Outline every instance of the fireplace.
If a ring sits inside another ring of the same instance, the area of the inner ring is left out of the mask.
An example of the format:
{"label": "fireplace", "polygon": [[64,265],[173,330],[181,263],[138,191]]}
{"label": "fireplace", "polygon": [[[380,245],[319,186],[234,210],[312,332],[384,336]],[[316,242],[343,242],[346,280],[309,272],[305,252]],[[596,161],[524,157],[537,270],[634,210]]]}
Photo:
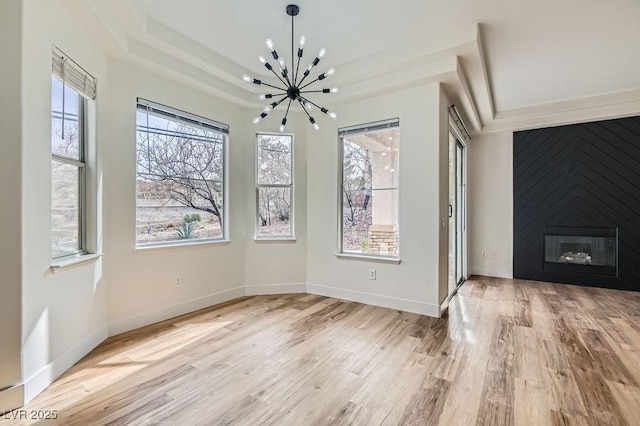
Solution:
{"label": "fireplace", "polygon": [[544,270],[550,272],[560,272],[610,276],[618,276],[618,228],[553,227],[544,227]]}

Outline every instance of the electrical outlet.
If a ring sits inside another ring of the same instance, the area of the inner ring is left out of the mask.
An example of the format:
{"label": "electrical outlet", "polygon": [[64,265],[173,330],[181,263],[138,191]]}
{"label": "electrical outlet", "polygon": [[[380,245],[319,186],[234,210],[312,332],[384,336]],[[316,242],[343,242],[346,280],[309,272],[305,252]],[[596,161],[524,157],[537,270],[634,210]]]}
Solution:
{"label": "electrical outlet", "polygon": [[369,272],[369,279],[372,280],[376,280],[376,270],[374,269],[370,269]]}
{"label": "electrical outlet", "polygon": [[178,288],[182,287],[182,283],[181,278],[176,278],[175,285],[176,288]]}
{"label": "electrical outlet", "polygon": [[493,259],[497,259],[497,253],[496,251],[492,251],[491,254],[491,258]]}
{"label": "electrical outlet", "polygon": [[486,252],[482,252],[481,255],[482,259],[487,259],[487,254]]}

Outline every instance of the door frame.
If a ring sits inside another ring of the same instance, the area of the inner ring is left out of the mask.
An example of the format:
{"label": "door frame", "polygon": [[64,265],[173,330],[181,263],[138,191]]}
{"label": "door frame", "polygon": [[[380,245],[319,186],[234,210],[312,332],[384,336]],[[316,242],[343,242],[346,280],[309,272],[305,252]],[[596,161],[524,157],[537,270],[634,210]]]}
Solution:
{"label": "door frame", "polygon": [[[461,234],[462,246],[460,252],[462,258],[461,267],[462,265],[461,278],[456,284],[456,288],[450,296],[454,296],[458,289],[468,278],[468,240],[467,236],[468,222],[468,214],[467,179],[468,160],[467,149],[467,145],[463,134],[453,120],[450,120],[449,127],[449,131],[454,137],[456,146],[454,148],[457,157],[457,146],[459,145],[462,149],[462,183],[461,187],[462,191],[462,207],[461,211],[462,219],[462,236]],[[457,163],[453,165],[457,168]]]}

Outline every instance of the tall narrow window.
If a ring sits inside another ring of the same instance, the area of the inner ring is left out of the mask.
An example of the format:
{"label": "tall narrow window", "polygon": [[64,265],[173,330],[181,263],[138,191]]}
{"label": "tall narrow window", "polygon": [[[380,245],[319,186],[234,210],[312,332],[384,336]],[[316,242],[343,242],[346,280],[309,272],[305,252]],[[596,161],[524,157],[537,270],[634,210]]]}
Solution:
{"label": "tall narrow window", "polygon": [[257,134],[257,141],[257,233],[256,238],[294,238],[293,210],[293,136],[278,134]]}
{"label": "tall narrow window", "polygon": [[225,225],[225,171],[226,165],[225,154],[228,131],[228,126],[214,121],[138,98],[137,121],[137,168],[136,191],[137,206],[136,239],[137,245],[169,243],[185,243],[204,240],[220,240],[226,238]]}
{"label": "tall narrow window", "polygon": [[84,253],[86,249],[85,222],[86,206],[86,158],[88,134],[86,116],[88,99],[95,99],[96,91],[96,80],[76,63],[70,59],[61,51],[54,47],[52,64],[51,129],[51,182],[52,186],[51,215],[52,259]]}
{"label": "tall narrow window", "polygon": [[384,121],[350,128],[340,129],[339,133],[341,152],[340,225],[340,253],[392,257],[398,257],[399,253],[398,213],[399,209],[398,196],[399,168],[399,120]]}

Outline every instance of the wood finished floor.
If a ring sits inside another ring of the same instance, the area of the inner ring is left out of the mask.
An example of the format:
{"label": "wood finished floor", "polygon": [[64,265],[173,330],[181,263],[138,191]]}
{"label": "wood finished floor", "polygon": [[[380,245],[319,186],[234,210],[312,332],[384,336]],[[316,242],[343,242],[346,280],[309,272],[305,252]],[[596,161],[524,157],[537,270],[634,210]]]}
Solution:
{"label": "wood finished floor", "polygon": [[27,406],[26,410],[59,410],[59,420],[39,423],[73,425],[131,424],[204,425],[224,424],[319,425],[332,424],[503,425],[640,425],[640,293],[521,281],[477,277],[467,282],[452,301],[447,318],[439,319],[312,295],[261,296],[246,298],[111,338],[91,353]]}

